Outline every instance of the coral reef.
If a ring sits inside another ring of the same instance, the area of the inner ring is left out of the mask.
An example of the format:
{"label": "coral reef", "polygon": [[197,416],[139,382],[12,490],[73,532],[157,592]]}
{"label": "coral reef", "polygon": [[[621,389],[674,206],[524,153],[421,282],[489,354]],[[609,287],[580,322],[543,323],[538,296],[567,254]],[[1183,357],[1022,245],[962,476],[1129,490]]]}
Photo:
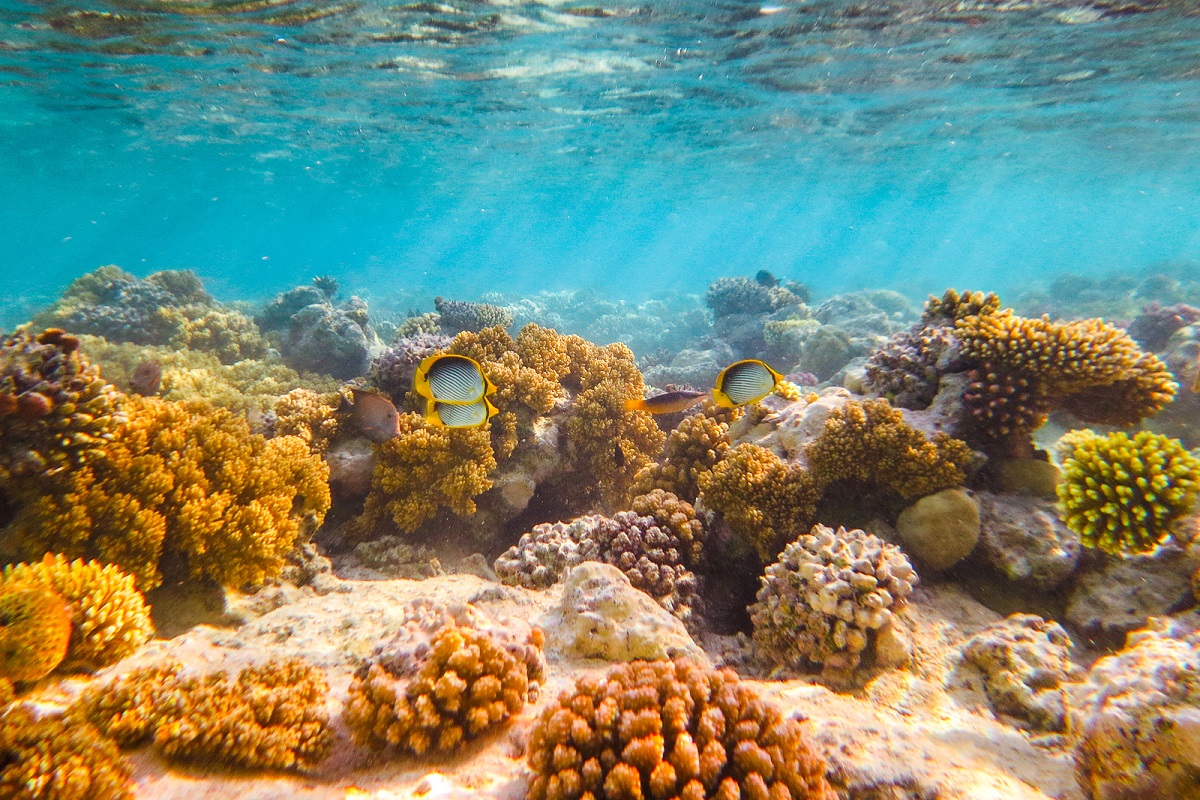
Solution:
{"label": "coral reef", "polygon": [[0,592],[11,586],[39,585],[51,589],[65,600],[70,612],[70,641],[61,668],[71,670],[94,670],[113,664],[131,654],[149,639],[153,632],[148,609],[131,576],[114,566],[91,561],[70,561],[63,556],[48,553],[39,563],[7,565],[0,580]]}
{"label": "coral reef", "polygon": [[522,534],[518,543],[496,558],[494,568],[501,582],[536,590],[548,588],[562,578],[568,569],[587,560],[600,560],[599,545],[591,534],[596,527],[608,520],[600,515],[590,515],[563,522],[537,524],[530,532]]}
{"label": "coral reef", "polygon": [[773,560],[785,543],[795,536],[796,532],[808,527],[813,518],[820,490],[806,471],[781,459],[769,450],[752,444],[741,444],[728,450],[724,458],[709,472],[701,474],[698,481],[704,507],[721,512],[733,531],[753,545],[763,564]]}
{"label": "coral reef", "polygon": [[347,309],[335,307],[326,301],[304,307],[292,315],[287,333],[281,342],[280,350],[284,358],[292,368],[327,374],[342,381],[368,374],[371,353],[377,342],[374,332],[366,322]]}
{"label": "coral reef", "polygon": [[803,300],[785,287],[770,287],[751,279],[742,277],[723,277],[715,280],[708,288],[705,300],[706,304],[717,318],[738,315],[766,314],[788,305],[799,304]]}
{"label": "coral reef", "polygon": [[1147,351],[1158,352],[1165,349],[1171,336],[1179,329],[1200,321],[1200,308],[1184,304],[1177,304],[1165,306],[1156,301],[1143,306],[1138,315],[1127,328],[1129,334]]}
{"label": "coral reef", "polygon": [[188,348],[213,354],[222,364],[229,365],[247,359],[261,359],[267,356],[268,344],[252,319],[241,312],[214,309],[204,311],[185,319],[180,323],[178,331],[168,343],[175,348]]}
{"label": "coral reef", "polygon": [[39,680],[58,667],[66,655],[71,632],[71,612],[63,598],[49,587],[37,585],[6,584],[0,587],[0,661],[0,676],[12,682],[27,682]]}
{"label": "coral reef", "polygon": [[922,326],[952,325],[959,320],[974,316],[987,316],[1000,312],[1001,302],[995,294],[976,291],[959,292],[948,288],[941,298],[931,295],[924,305],[921,317]]}
{"label": "coral reef", "polygon": [[[378,749],[390,746],[419,755],[431,751],[452,751],[465,741],[479,737],[521,711],[529,698],[531,679],[536,681],[541,675],[530,675],[529,659],[520,657],[487,630],[450,622],[431,635],[426,651],[404,667],[374,658],[354,675],[343,716],[356,741]],[[534,629],[528,644],[538,659],[544,639],[540,629]]]}
{"label": "coral reef", "polygon": [[0,718],[0,797],[16,800],[123,800],[133,797],[132,768],[120,754],[115,744],[84,722],[52,716],[40,716],[28,706],[18,705],[7,709]]}
{"label": "coral reef", "polygon": [[661,489],[653,489],[647,493],[636,496],[631,502],[630,509],[640,516],[646,516],[654,518],[659,526],[677,538],[681,544],[681,553],[685,565],[695,570],[703,560],[705,530],[702,522],[697,517],[693,506],[672,493]]}
{"label": "coral reef", "polygon": [[724,457],[729,447],[729,424],[711,413],[715,408],[685,418],[667,437],[662,459],[646,466],[635,476],[634,491],[645,492],[660,488],[690,502],[699,496],[701,477],[709,473]]}
{"label": "coral reef", "polygon": [[937,393],[945,359],[956,345],[951,330],[944,325],[917,325],[913,331],[896,333],[883,345],[870,353],[865,366],[865,386],[870,393],[883,397],[897,407],[912,409],[927,409]]}
{"label": "coral reef", "polygon": [[1179,441],[1147,431],[1136,432],[1132,437],[1122,432],[1100,435],[1088,430],[1071,432],[1059,443],[1063,462],[1062,479],[1058,488],[1060,510],[1067,525],[1081,536],[1084,545],[1113,553],[1136,553],[1154,548],[1170,537],[1170,526],[1192,507],[1200,490],[1200,460],[1183,448]]}
{"label": "coral reef", "polygon": [[1096,661],[1084,682],[1068,689],[1068,730],[1075,744],[1075,763],[1078,782],[1088,796],[1099,798],[1190,798],[1200,794],[1200,759],[1194,745],[1200,728],[1195,709],[1200,701],[1200,635],[1175,629],[1168,619],[1156,619],[1146,628],[1129,635],[1125,649]]}
{"label": "coral reef", "polygon": [[1082,550],[1078,535],[1063,524],[1052,502],[1047,500],[981,491],[976,493],[980,511],[980,540],[977,551],[983,560],[1011,581],[1022,583],[1039,590],[1049,590],[1061,585],[1074,573],[1079,564]]}
{"label": "coral reef", "polygon": [[1029,441],[1031,434],[1045,423],[1050,407],[1049,399],[1042,395],[1028,378],[998,370],[988,361],[967,373],[969,383],[961,396],[965,414],[960,430],[967,442],[991,450],[1019,447],[1021,443]]}
{"label": "coral reef", "polygon": [[941,571],[947,569],[968,556],[979,542],[981,527],[979,505],[971,494],[962,489],[946,489],[919,499],[912,505],[901,511],[896,521],[896,530],[907,551],[917,558],[923,567],[931,571]]}
{"label": "coral reef", "polygon": [[34,496],[18,510],[12,526],[23,551],[35,557],[49,551],[114,564],[133,575],[143,592],[160,584],[166,567],[174,578],[206,576],[229,586],[256,583],[277,572],[305,525],[314,531],[329,507],[328,467],[297,437],[279,437],[269,440],[250,434],[246,420],[202,403],[173,403],[154,398],[130,397],[125,404],[129,418],[102,455],[67,476],[63,490]]}
{"label": "coral reef", "polygon": [[760,657],[774,664],[800,669],[816,663],[829,674],[848,673],[856,669],[863,658],[874,658],[879,637],[897,634],[892,628],[892,613],[904,606],[906,598],[919,578],[900,549],[860,530],[833,529],[819,525],[786,546],[776,562],[768,566],[750,616],[754,626],[753,638]]}
{"label": "coral reef", "polygon": [[343,430],[343,420],[337,413],[343,397],[338,391],[320,393],[299,387],[290,391],[280,397],[275,405],[274,434],[280,436],[294,436],[305,442],[313,453],[324,455],[328,450],[330,443]]}
{"label": "coral reef", "polygon": [[107,686],[88,689],[71,710],[71,716],[85,718],[125,745],[134,745],[152,736],[155,745],[168,759],[186,761],[210,761],[251,768],[309,770],[328,755],[333,740],[324,706],[327,686],[323,672],[299,660],[274,661],[242,669],[235,681],[219,670],[200,677],[182,675],[180,665],[174,662],[137,670]]}
{"label": "coral reef", "polygon": [[1064,685],[1077,679],[1079,670],[1071,660],[1072,642],[1066,631],[1058,624],[1030,614],[1015,614],[977,634],[964,644],[961,651],[963,663],[978,670],[983,677],[985,691],[995,710],[1019,718],[1036,730],[1062,731],[1065,721]]}
{"label": "coral reef", "polygon": [[[201,298],[194,292],[199,280],[191,279],[181,280],[181,274],[175,272],[171,278],[140,280],[112,264],[99,268],[76,279],[52,307],[35,318],[34,325],[63,328],[81,334],[99,335],[115,342],[130,342],[138,344],[165,344],[177,333],[184,317],[176,310],[186,302],[206,305],[212,301],[200,288]],[[171,289],[183,288],[183,297],[176,296]]]}
{"label": "coral reef", "polygon": [[376,358],[372,361],[370,375],[371,383],[398,403],[402,402],[406,394],[412,390],[413,379],[416,369],[425,358],[448,349],[452,341],[451,337],[434,333],[423,333],[417,332],[398,338]]}
{"label": "coral reef", "polygon": [[506,309],[492,304],[449,300],[439,296],[434,299],[435,308],[439,316],[439,324],[443,332],[453,335],[462,332],[477,332],[493,326],[508,328],[514,321],[513,314]]}
{"label": "coral reef", "polygon": [[972,452],[966,444],[939,432],[932,439],[906,424],[900,411],[891,407],[885,400],[849,401],[830,413],[821,434],[804,450],[808,465],[815,477],[826,485],[835,481],[856,481],[886,487],[905,499],[917,498],[944,489],[962,485],[966,476],[964,470],[972,458]]}
{"label": "coral reef", "polygon": [[565,800],[569,798],[680,798],[686,800],[747,797],[786,800],[832,800],[836,796],[824,777],[825,763],[817,750],[808,741],[802,723],[784,719],[780,711],[739,681],[731,670],[714,671],[685,660],[632,663],[615,667],[605,676],[591,676],[578,680],[573,692],[565,692],[544,710],[531,734],[528,759],[534,776],[527,795],[530,800]]}
{"label": "coral reef", "polygon": [[36,337],[25,331],[19,331],[5,338],[0,347],[0,485],[18,491],[39,485],[43,479],[81,465],[104,450],[122,420],[120,395],[101,378],[99,368],[90,364],[80,351],[80,340],[57,329],[49,329]]}

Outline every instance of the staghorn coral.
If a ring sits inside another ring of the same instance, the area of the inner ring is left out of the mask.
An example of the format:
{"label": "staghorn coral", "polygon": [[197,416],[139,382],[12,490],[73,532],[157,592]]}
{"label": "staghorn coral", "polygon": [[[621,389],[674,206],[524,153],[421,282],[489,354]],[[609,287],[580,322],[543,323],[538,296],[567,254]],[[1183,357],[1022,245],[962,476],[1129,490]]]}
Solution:
{"label": "staghorn coral", "polygon": [[860,530],[832,529],[820,524],[785,547],[778,560],[767,568],[751,614],[758,655],[775,664],[797,668],[817,663],[834,674],[854,671],[864,656],[872,656],[881,631],[890,630],[893,611],[900,609],[919,578],[900,549]]}
{"label": "staghorn coral", "polygon": [[[528,655],[524,659],[488,631],[449,622],[432,635],[423,654],[403,666],[376,657],[358,671],[350,687],[343,718],[358,743],[381,749],[390,745],[402,751],[423,754],[430,751],[452,751],[465,741],[474,739],[519,713],[529,698],[531,682],[542,676],[531,674]],[[527,645],[536,663],[544,640],[541,630],[534,628]]]}
{"label": "staghorn coral", "polygon": [[48,553],[39,563],[7,565],[0,579],[0,592],[7,586],[36,585],[47,587],[62,597],[69,607],[71,631],[67,652],[60,668],[71,670],[95,670],[117,662],[134,652],[151,637],[153,630],[148,609],[132,578],[115,566],[77,559],[73,562],[63,556]]}
{"label": "staghorn coral", "polygon": [[268,344],[251,318],[241,312],[213,309],[181,317],[178,330],[168,343],[175,348],[187,348],[212,354],[223,364],[229,365],[245,359],[263,359],[268,353]]}
{"label": "staghorn coral", "polygon": [[640,516],[653,517],[659,526],[668,531],[682,543],[681,552],[684,564],[695,569],[703,560],[704,530],[703,523],[697,517],[693,506],[671,493],[660,489],[655,489],[647,493],[634,497],[630,506],[631,510]]}
{"label": "staghorn coral", "polygon": [[439,296],[434,299],[435,309],[439,315],[439,323],[441,330],[452,335],[461,332],[477,332],[490,327],[508,328],[514,321],[512,313],[505,308],[484,303],[448,300]]}
{"label": "staghorn coral", "polygon": [[54,670],[66,656],[71,630],[71,614],[64,599],[49,587],[36,584],[6,584],[0,587],[0,676],[12,682],[24,682],[40,680]]}
{"label": "staghorn coral", "polygon": [[0,484],[18,483],[8,487],[18,491],[38,485],[43,479],[81,465],[106,448],[115,430],[123,420],[120,394],[101,378],[99,368],[89,363],[80,351],[80,340],[57,329],[48,329],[36,337],[26,331],[19,331],[5,338],[0,346]]}
{"label": "staghorn coral", "polygon": [[328,450],[330,442],[343,430],[343,420],[336,414],[343,398],[339,391],[320,393],[301,388],[295,389],[281,396],[275,406],[274,434],[284,436],[295,436],[305,442],[313,453],[324,455]]}
{"label": "staghorn coral", "polygon": [[990,451],[1002,448],[1006,445],[1017,447],[1029,440],[1033,432],[1046,422],[1049,408],[1048,400],[1037,392],[1029,379],[995,369],[991,363],[985,363],[967,373],[969,382],[962,395],[963,406],[966,412],[961,428],[963,437],[968,443]]}
{"label": "staghorn coral", "polygon": [[836,796],[824,777],[825,762],[806,737],[802,723],[785,719],[777,707],[761,699],[753,689],[739,682],[733,670],[711,670],[685,660],[637,662],[615,666],[606,676],[586,676],[543,711],[530,736],[528,762],[535,775],[527,793],[528,800],[608,799],[613,800],[735,798],[741,797],[780,800],[833,800]]}
{"label": "staghorn coral", "polygon": [[162,567],[170,568],[172,578],[205,576],[230,586],[256,583],[277,572],[305,525],[315,529],[329,507],[328,467],[297,437],[265,438],[250,434],[246,420],[202,403],[172,403],[155,398],[129,397],[125,404],[129,419],[102,455],[68,475],[60,492],[37,494],[19,509],[12,527],[25,554],[61,553],[70,558],[92,558],[115,565],[132,574],[143,592],[163,582]]}
{"label": "staghorn coral", "polygon": [[964,469],[972,457],[972,452],[966,444],[939,432],[931,440],[904,422],[903,415],[884,400],[849,401],[830,413],[822,433],[804,449],[808,465],[816,480],[826,486],[835,481],[865,482],[888,488],[904,499],[913,499],[944,489],[961,485],[965,479]]}
{"label": "staghorn coral", "polygon": [[401,435],[375,447],[377,459],[372,480],[372,488],[356,526],[363,531],[371,530],[382,518],[389,518],[401,531],[412,532],[444,507],[461,516],[473,514],[477,508],[473,498],[491,487],[490,473],[496,466],[488,432],[485,428],[469,429],[434,428],[429,426],[415,413],[400,414],[398,425]]}
{"label": "staghorn coral", "polygon": [[686,417],[668,436],[661,461],[649,464],[636,475],[633,490],[644,493],[656,489],[661,489],[692,501],[700,495],[700,478],[708,473],[724,458],[729,445],[729,423],[710,414],[708,408],[703,412]]}
{"label": "staghorn coral", "polygon": [[102,736],[88,723],[68,718],[38,715],[26,705],[12,706],[0,716],[0,797],[13,800],[123,800],[133,797],[132,768],[121,755],[112,741]]}
{"label": "staghorn coral", "polygon": [[706,507],[721,512],[734,532],[753,544],[761,561],[765,563],[771,561],[796,530],[808,528],[813,518],[820,490],[806,471],[784,461],[767,449],[751,444],[741,444],[728,450],[725,457],[712,470],[699,478],[701,497]]}
{"label": "staghorn coral", "polygon": [[1112,553],[1135,553],[1151,550],[1169,537],[1171,524],[1189,511],[1200,492],[1200,460],[1187,451],[1178,440],[1147,431],[1141,431],[1130,436],[1122,432],[1099,435],[1089,430],[1071,432],[1061,440],[1059,448],[1062,459],[1062,477],[1058,486],[1059,510],[1066,525],[1081,536],[1084,545]]}

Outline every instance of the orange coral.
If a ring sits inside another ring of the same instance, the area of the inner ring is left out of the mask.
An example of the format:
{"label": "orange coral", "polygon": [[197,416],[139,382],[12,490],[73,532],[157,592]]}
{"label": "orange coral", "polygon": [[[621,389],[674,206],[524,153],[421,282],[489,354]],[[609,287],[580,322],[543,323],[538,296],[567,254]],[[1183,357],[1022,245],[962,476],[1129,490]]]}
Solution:
{"label": "orange coral", "polygon": [[36,681],[46,676],[61,663],[66,654],[71,632],[71,616],[68,606],[61,596],[48,587],[36,584],[4,586],[0,592],[0,676],[14,682]]}
{"label": "orange coral", "polygon": [[338,392],[320,393],[301,388],[291,391],[279,398],[274,409],[276,414],[275,431],[276,435],[296,436],[305,441],[313,452],[323,455],[328,449],[329,444],[343,428],[337,413],[341,398]]}
{"label": "orange coral", "polygon": [[250,433],[245,419],[203,403],[174,403],[152,398],[130,397],[125,406],[130,419],[102,454],[68,476],[62,491],[38,495],[19,509],[13,525],[25,553],[61,552],[69,558],[92,558],[117,565],[134,575],[140,589],[147,590],[162,582],[161,564],[180,565],[172,577],[206,576],[230,586],[259,582],[278,571],[305,525],[315,529],[329,507],[328,467],[297,437],[264,438]]}
{"label": "orange coral", "polygon": [[999,297],[991,292],[985,293],[977,291],[960,293],[953,289],[948,289],[941,298],[930,295],[924,305],[921,320],[921,325],[948,325],[971,316],[982,315],[990,315],[999,312],[1001,304]]}
{"label": "orange coral", "polygon": [[729,423],[711,415],[707,412],[688,416],[667,436],[663,460],[648,465],[636,475],[634,491],[646,492],[656,488],[665,490],[687,500],[694,500],[700,493],[699,478],[709,472],[724,456],[729,447]]}
{"label": "orange coral", "polygon": [[649,466],[661,450],[666,437],[649,413],[642,411],[626,411],[624,402],[632,397],[640,397],[642,393],[641,377],[634,367],[637,383],[614,380],[604,381],[580,392],[565,425],[568,442],[568,452],[577,472],[590,482],[602,505],[612,507],[625,506],[633,492],[634,478],[639,470]]}
{"label": "orange coral", "polygon": [[0,719],[0,797],[15,800],[122,800],[133,797],[132,767],[120,754],[112,741],[102,736],[88,723],[70,718],[39,715],[23,704],[7,710]]}
{"label": "orange coral", "polygon": [[527,800],[612,799],[695,800],[745,797],[766,800],[833,800],[836,796],[825,778],[825,762],[806,737],[802,723],[785,719],[778,708],[764,701],[731,670],[716,671],[682,660],[621,664],[604,676],[588,676],[576,682],[574,692],[565,692],[544,710],[531,735],[528,760],[534,774]]}

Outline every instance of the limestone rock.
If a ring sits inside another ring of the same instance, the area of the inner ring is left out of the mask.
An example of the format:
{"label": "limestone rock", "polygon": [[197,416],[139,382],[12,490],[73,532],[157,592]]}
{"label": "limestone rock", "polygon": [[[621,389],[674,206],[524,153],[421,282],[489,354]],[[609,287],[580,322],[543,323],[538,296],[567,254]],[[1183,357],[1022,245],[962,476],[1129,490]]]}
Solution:
{"label": "limestone rock", "polygon": [[1028,496],[979,492],[975,495],[980,507],[981,530],[978,553],[984,560],[1011,580],[1041,590],[1049,590],[1062,584],[1074,573],[1079,563],[1082,547],[1078,535],[1062,524],[1052,502]]}
{"label": "limestone rock", "polygon": [[897,531],[907,551],[918,558],[931,570],[940,571],[949,568],[970,554],[980,538],[980,515],[978,503],[967,491],[960,489],[947,489],[920,499],[900,513],[896,524]]}
{"label": "limestone rock", "polygon": [[682,622],[660,606],[647,593],[634,589],[626,575],[614,566],[589,561],[572,568],[566,577],[560,605],[548,612],[539,623],[546,634],[546,650],[574,658],[596,658],[617,662],[645,659],[649,660],[688,656],[707,664],[707,657],[691,638]]}

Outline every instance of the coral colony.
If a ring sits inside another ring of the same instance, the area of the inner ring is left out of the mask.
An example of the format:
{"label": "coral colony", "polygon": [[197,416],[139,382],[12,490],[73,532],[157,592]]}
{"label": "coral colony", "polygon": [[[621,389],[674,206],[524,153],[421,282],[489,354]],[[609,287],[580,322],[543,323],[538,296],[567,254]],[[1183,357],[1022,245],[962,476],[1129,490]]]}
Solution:
{"label": "coral colony", "polygon": [[[0,552],[0,796],[28,800],[143,797],[128,754],[152,748],[156,781],[186,762],[190,779],[230,787],[259,775],[332,787],[333,796],[387,797],[416,771],[477,769],[520,786],[529,800],[828,800],[888,784],[865,774],[837,730],[879,705],[915,702],[910,683],[957,715],[1034,747],[1068,748],[1087,797],[1193,797],[1200,791],[1194,739],[1200,662],[1192,595],[1200,472],[1195,392],[1200,312],[1180,300],[1147,303],[1126,327],[1089,316],[1023,316],[990,293],[948,291],[917,309],[897,293],[865,291],[815,300],[805,285],[771,276],[720,278],[667,325],[663,305],[584,303],[566,293],[473,302],[437,297],[434,311],[385,320],[326,275],[251,309],[217,302],[191,271],[156,272],[142,279],[110,265],[76,279],[58,300],[0,343]],[[227,616],[187,617],[216,595]],[[936,793],[920,762],[904,780]],[[466,366],[425,375],[444,356]],[[1076,641],[1102,656],[1088,669]],[[477,420],[460,411],[476,402],[488,408]],[[383,759],[412,767],[375,773]]]}

